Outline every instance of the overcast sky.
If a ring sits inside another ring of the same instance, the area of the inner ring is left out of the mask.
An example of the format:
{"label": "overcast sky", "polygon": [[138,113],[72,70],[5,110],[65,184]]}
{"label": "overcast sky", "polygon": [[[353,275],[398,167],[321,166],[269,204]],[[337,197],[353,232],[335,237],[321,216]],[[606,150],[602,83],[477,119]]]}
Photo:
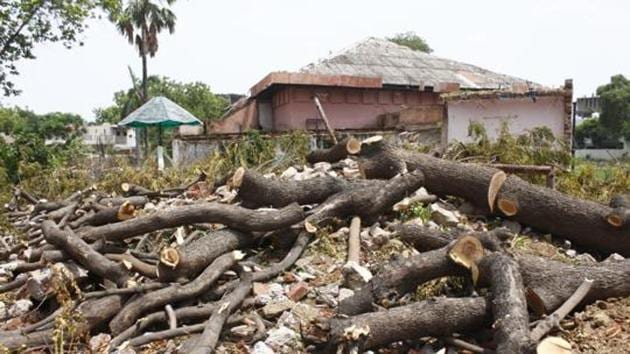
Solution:
{"label": "overcast sky", "polygon": [[[360,0],[320,0],[316,1],[246,0],[215,1],[201,0],[179,0],[173,7],[178,18],[174,35],[161,34],[158,55],[149,61],[149,73],[163,75],[181,81],[202,81],[219,93],[246,93],[250,87],[270,71],[294,70],[371,36],[382,37],[405,31],[414,31],[426,39],[436,55],[480,66],[497,72],[520,77],[549,86],[561,86],[566,78],[574,78],[575,96],[589,95],[616,73],[630,75],[630,52],[628,22],[630,1],[620,0],[591,1],[583,0],[507,1],[503,0],[449,1],[390,0],[386,1]],[[36,48],[37,59],[19,63],[21,75],[14,81],[24,93],[14,98],[0,98],[1,104],[25,106],[39,113],[62,111],[79,113],[88,120],[93,119],[92,109],[112,104],[113,92],[130,87],[128,64],[140,76],[141,62],[134,48],[117,32],[112,24],[103,20],[92,22],[84,35],[85,45],[68,50],[59,45],[41,45]]]}

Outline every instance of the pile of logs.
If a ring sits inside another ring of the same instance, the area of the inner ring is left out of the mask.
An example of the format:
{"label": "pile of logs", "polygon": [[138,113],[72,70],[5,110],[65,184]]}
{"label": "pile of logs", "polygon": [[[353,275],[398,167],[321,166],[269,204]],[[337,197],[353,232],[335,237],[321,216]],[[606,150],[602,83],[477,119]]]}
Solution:
{"label": "pile of logs", "polygon": [[[349,224],[348,259],[342,272],[354,294],[340,302],[332,319],[322,318],[301,334],[313,350],[355,352],[424,337],[439,338],[452,346],[483,353],[569,352],[566,341],[546,335],[572,310],[601,299],[630,295],[630,260],[576,266],[514,252],[505,245],[514,235],[502,228],[486,231],[455,229],[441,231],[426,226],[392,223],[395,236],[420,252],[373,275],[361,265],[360,226],[394,219],[399,208],[450,196],[464,199],[488,216],[504,218],[565,239],[586,250],[603,256],[614,253],[630,257],[630,212],[628,200],[618,196],[608,206],[571,197],[545,187],[534,185],[490,166],[458,163],[391,146],[378,136],[362,142],[350,137],[327,149],[313,151],[306,159],[313,164],[327,162],[337,174],[324,173],[304,179],[273,178],[240,167],[219,188],[213,188],[203,174],[187,186],[159,191],[123,183],[124,196],[105,195],[91,188],[57,201],[43,201],[17,187],[5,214],[21,234],[2,238],[0,257],[0,293],[37,302],[39,310],[0,313],[1,321],[19,320],[13,329],[0,331],[0,349],[46,348],[62,334],[55,330],[60,314],[70,312],[81,315],[74,334],[94,335],[103,332],[111,334],[106,351],[139,347],[155,341],[187,336],[177,350],[187,353],[211,353],[221,341],[228,325],[248,320],[260,328],[253,338],[264,338],[267,323],[250,310],[253,284],[270,280],[290,269],[308,246],[324,233]],[[392,299],[401,297],[427,282],[447,275],[465,277],[470,283],[469,297],[437,298],[394,307]],[[279,262],[263,265],[254,251],[270,242],[285,253]],[[482,346],[462,340],[462,333],[470,337],[489,329],[493,339]],[[341,160],[351,158],[359,168],[352,174]],[[433,195],[425,196],[415,194],[422,186]],[[65,285],[70,296],[64,300],[59,295]],[[313,335],[313,329],[326,335]]]}

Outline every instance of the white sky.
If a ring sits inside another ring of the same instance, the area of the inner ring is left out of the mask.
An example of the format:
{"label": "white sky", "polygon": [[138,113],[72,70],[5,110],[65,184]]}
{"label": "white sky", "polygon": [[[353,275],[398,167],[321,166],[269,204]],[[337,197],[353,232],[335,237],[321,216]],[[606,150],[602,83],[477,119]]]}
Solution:
{"label": "white sky", "polygon": [[[383,37],[410,30],[424,37],[439,56],[477,65],[497,72],[516,76],[550,86],[561,86],[565,78],[574,78],[575,96],[589,95],[614,74],[630,74],[630,52],[628,22],[630,1],[618,0],[590,1],[586,0],[518,1],[492,0],[429,1],[411,0],[320,0],[316,1],[274,0],[232,0],[228,1],[180,0],[173,7],[178,19],[174,35],[161,34],[158,55],[149,61],[149,74],[164,75],[180,81],[203,81],[219,93],[244,93],[268,72],[278,70],[294,70],[370,36]],[[84,36],[85,46],[66,50],[60,45],[42,45],[36,48],[37,59],[19,63],[21,74],[15,81],[23,93],[15,98],[0,98],[1,104],[25,106],[39,113],[62,111],[79,113],[88,120],[93,119],[92,109],[111,104],[114,92],[130,86],[127,64],[140,76],[142,64],[133,47],[105,20],[93,22]]]}

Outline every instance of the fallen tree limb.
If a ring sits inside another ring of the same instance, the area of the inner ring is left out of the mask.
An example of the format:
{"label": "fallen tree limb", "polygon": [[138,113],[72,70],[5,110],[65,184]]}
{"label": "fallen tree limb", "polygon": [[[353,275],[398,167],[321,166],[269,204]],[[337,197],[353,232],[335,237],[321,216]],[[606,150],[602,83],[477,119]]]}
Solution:
{"label": "fallen tree limb", "polygon": [[503,252],[497,252],[485,257],[482,262],[488,262],[487,269],[491,283],[492,311],[494,319],[494,336],[497,346],[497,353],[526,353],[530,346],[529,325],[529,317],[523,282],[519,270],[517,262]]}
{"label": "fallen tree limb", "polygon": [[304,212],[299,205],[293,204],[277,210],[252,210],[233,205],[214,203],[202,203],[177,207],[113,224],[109,224],[97,227],[85,228],[79,234],[83,239],[93,241],[99,239],[112,240],[120,240],[162,229],[197,223],[220,223],[234,229],[246,231],[269,231],[289,226],[301,221],[304,217]]}
{"label": "fallen tree limb", "polygon": [[142,295],[124,306],[124,307],[112,320],[109,325],[113,334],[117,335],[133,324],[142,314],[150,310],[162,307],[167,304],[185,300],[198,296],[207,291],[221,275],[243,257],[242,253],[238,251],[233,251],[218,258],[203,271],[199,276],[189,283],[183,285],[177,284]]}
{"label": "fallen tree limb", "polygon": [[579,305],[589,292],[593,284],[593,280],[585,279],[582,283],[575,291],[554,313],[539,321],[535,328],[531,331],[530,336],[532,342],[537,343],[552,329],[559,325],[560,321],[566,317],[577,305]]}
{"label": "fallen tree limb", "polygon": [[268,280],[274,277],[294,264],[309,243],[312,236],[306,232],[302,232],[298,237],[293,247],[289,251],[282,261],[273,264],[269,267],[260,271],[243,274],[237,286],[220,302],[205,326],[202,335],[198,338],[193,346],[191,353],[198,354],[209,353],[213,352],[222,330],[224,324],[229,315],[236,310],[250,292],[254,281],[258,282]]}
{"label": "fallen tree limb", "polygon": [[43,221],[42,226],[47,242],[56,246],[63,250],[76,261],[87,269],[102,277],[113,281],[121,287],[125,286],[129,278],[129,274],[121,265],[111,261],[101,254],[96,251],[88,244],[77,236],[68,228],[63,231],[56,226],[52,221]]}
{"label": "fallen tree limb", "polygon": [[335,194],[311,211],[311,215],[306,218],[305,225],[307,231],[313,232],[336,219],[342,219],[350,216],[355,215],[368,222],[377,216],[391,211],[391,207],[407,195],[412,193],[422,186],[424,179],[422,172],[418,170],[404,175],[398,176],[384,183],[379,183],[367,185],[363,188],[355,188]]}
{"label": "fallen tree limb", "polygon": [[[105,323],[121,309],[123,301],[123,297],[119,295],[114,295],[106,297],[87,301],[79,305],[77,309],[81,315],[84,322],[79,323],[75,333],[88,333],[93,329],[98,327]],[[53,342],[54,330],[50,329],[26,334],[15,334],[0,338],[0,344],[10,350],[15,350],[24,346],[28,348],[44,345],[48,345]]]}
{"label": "fallen tree limb", "polygon": [[[433,242],[439,248],[410,257],[401,265],[393,265],[376,275],[364,286],[353,295],[341,301],[337,312],[348,315],[353,315],[370,311],[373,303],[381,303],[382,300],[396,297],[415,290],[418,285],[436,278],[447,276],[458,276],[467,274],[466,270],[451,260],[449,253],[455,239],[438,234]],[[496,241],[492,240],[491,234],[487,236],[482,233],[471,233],[467,235],[479,237],[484,247],[494,246]],[[433,233],[431,229],[420,227],[416,229],[432,232],[420,234],[430,240]],[[411,230],[410,226],[402,230]]]}
{"label": "fallen tree limb", "polygon": [[195,277],[213,261],[221,255],[237,249],[243,249],[252,246],[257,239],[254,235],[233,230],[227,229],[222,229],[199,238],[194,241],[179,248],[165,248],[161,253],[160,262],[157,267],[158,277],[159,281],[173,281],[182,278],[191,279]]}
{"label": "fallen tree limb", "polygon": [[[510,202],[514,209],[510,218],[521,223],[570,240],[576,244],[606,253],[616,252],[630,257],[630,226],[616,227],[605,221],[612,208],[594,202],[578,199],[550,189],[530,184],[516,176],[512,175],[506,179],[498,193],[498,203],[502,200]],[[371,152],[365,154],[362,147],[361,168],[367,178],[389,178],[404,170],[401,165],[410,170],[420,169],[425,175],[425,188],[432,193],[440,195],[449,195],[463,198],[487,210],[486,204],[489,184],[493,175],[500,170],[473,164],[467,164],[436,158],[423,154],[392,147],[381,141],[370,146]],[[394,169],[388,169],[384,166],[399,166]]]}
{"label": "fallen tree limb", "polygon": [[301,205],[313,204],[320,203],[330,196],[347,188],[351,184],[342,179],[329,176],[312,178],[304,180],[298,181],[290,179],[276,179],[266,178],[260,174],[254,171],[239,168],[232,177],[230,182],[233,188],[239,188],[238,195],[244,206],[251,207],[269,206],[278,207],[282,207],[296,202]]}
{"label": "fallen tree limb", "polygon": [[122,254],[105,254],[106,258],[114,261],[121,262],[127,270],[136,272],[146,277],[153,279],[157,278],[158,275],[156,266],[146,263],[138,259],[131,254],[127,253]]}
{"label": "fallen tree limb", "polygon": [[326,162],[333,163],[345,159],[349,155],[357,154],[361,149],[361,142],[352,136],[350,136],[345,138],[331,147],[326,149],[317,149],[310,152],[306,157],[307,161],[312,164],[319,162]]}
{"label": "fallen tree limb", "polygon": [[133,218],[135,215],[135,207],[130,201],[126,201],[118,206],[114,206],[106,208],[97,212],[89,217],[84,219],[82,224],[93,226],[99,226],[126,220]]}
{"label": "fallen tree limb", "polygon": [[350,340],[349,335],[355,330],[364,329],[368,333],[361,342],[360,350],[379,347],[395,341],[424,337],[440,337],[449,336],[453,333],[463,333],[477,330],[490,323],[492,318],[491,307],[491,301],[481,297],[476,298],[436,298],[390,309],[386,311],[375,312],[358,315],[343,319],[335,318],[330,321],[329,348],[334,350],[337,344]]}

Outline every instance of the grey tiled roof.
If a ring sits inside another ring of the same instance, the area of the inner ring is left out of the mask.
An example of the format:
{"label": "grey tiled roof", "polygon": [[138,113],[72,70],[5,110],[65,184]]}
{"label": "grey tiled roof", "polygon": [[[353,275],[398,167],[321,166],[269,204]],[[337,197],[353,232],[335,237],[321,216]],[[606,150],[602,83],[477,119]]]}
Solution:
{"label": "grey tiled roof", "polygon": [[369,38],[337,54],[302,68],[300,72],[325,75],[343,75],[382,78],[383,84],[413,86],[436,86],[440,83],[458,83],[462,89],[511,89],[514,85],[525,86],[529,85],[535,88],[541,88],[539,84],[529,83],[523,79],[497,73],[472,65],[438,57],[408,48],[383,39],[375,38]]}

